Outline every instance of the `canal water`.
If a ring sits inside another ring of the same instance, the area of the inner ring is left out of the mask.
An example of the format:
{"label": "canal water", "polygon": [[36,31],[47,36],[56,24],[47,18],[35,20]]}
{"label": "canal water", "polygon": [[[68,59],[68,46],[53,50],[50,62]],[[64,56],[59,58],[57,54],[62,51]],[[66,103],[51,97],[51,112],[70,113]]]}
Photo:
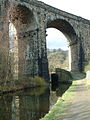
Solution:
{"label": "canal water", "polygon": [[61,97],[64,92],[69,88],[70,84],[61,84],[56,87],[57,86],[52,86],[49,88],[42,87],[40,88],[32,89],[28,89],[24,91],[17,92],[17,93],[1,95],[0,98],[0,120],[38,120],[43,117],[45,116],[54,105],[57,101],[58,97]]}

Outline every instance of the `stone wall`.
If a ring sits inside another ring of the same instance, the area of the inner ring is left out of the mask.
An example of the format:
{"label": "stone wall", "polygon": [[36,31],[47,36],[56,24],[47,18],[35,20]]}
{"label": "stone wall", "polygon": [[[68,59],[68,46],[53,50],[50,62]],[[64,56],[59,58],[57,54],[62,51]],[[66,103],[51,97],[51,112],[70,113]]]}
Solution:
{"label": "stone wall", "polygon": [[9,5],[8,0],[1,0],[0,3],[0,84],[1,84],[5,83],[8,79],[9,75],[9,62],[8,64],[9,60],[9,37],[8,33],[9,33],[8,23],[8,19],[9,15],[8,17],[8,11]]}
{"label": "stone wall", "polygon": [[68,83],[71,82],[69,81],[73,79],[70,72],[63,69],[57,68],[56,69],[56,73],[58,76],[58,82],[64,82]]}

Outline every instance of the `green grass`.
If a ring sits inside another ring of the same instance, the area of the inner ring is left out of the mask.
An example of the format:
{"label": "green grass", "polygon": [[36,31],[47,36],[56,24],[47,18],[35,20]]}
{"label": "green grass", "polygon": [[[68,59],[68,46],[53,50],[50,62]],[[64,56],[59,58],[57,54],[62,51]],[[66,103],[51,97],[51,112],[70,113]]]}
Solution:
{"label": "green grass", "polygon": [[90,89],[90,79],[85,78],[84,80],[86,84],[87,89]]}
{"label": "green grass", "polygon": [[90,89],[90,83],[87,82],[86,85],[87,88]]}
{"label": "green grass", "polygon": [[39,120],[55,120],[55,119],[60,117],[60,113],[62,115],[64,110],[68,109],[67,108],[67,106],[69,102],[73,97],[75,93],[75,86],[76,82],[74,81],[71,87],[66,91],[62,97],[63,98],[59,98],[57,102],[54,106],[49,112],[50,113],[46,114],[44,118],[43,118]]}
{"label": "green grass", "polygon": [[88,87],[86,88],[90,89],[90,84],[86,86]]}

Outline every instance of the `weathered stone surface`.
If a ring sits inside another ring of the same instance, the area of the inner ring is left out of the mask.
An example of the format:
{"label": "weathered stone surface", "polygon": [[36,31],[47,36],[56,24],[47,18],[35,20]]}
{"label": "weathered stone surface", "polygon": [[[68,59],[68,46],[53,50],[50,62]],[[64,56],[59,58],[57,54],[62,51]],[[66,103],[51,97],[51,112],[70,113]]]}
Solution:
{"label": "weathered stone surface", "polygon": [[58,81],[61,82],[69,82],[72,78],[72,77],[69,71],[63,70],[65,69],[56,68],[56,73],[58,76]]}
{"label": "weathered stone surface", "polygon": [[[90,59],[90,21],[85,19],[78,16],[73,15],[55,8],[45,4],[42,2],[35,0],[0,0],[0,58],[1,56],[0,63],[0,72],[1,76],[0,77],[1,81],[6,80],[15,79],[19,79],[21,80],[28,77],[35,76],[39,76],[44,77],[47,81],[49,77],[48,66],[47,54],[46,39],[46,29],[52,27],[57,29],[64,33],[68,40],[70,49],[71,51],[71,60],[70,64],[71,68],[70,67],[71,71],[83,71],[85,67],[86,64],[87,66]],[[17,32],[16,37],[18,38],[13,41],[17,40],[17,51],[16,53],[14,49],[13,56],[13,63],[9,58],[11,54],[9,54],[9,41],[10,43],[9,36],[9,23],[12,23],[16,29]]]}

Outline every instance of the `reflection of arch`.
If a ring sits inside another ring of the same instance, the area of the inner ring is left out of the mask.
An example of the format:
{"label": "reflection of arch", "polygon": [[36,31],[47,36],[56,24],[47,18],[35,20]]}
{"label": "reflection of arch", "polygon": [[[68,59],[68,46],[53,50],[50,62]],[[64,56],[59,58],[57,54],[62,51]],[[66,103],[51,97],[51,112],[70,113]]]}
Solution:
{"label": "reflection of arch", "polygon": [[78,55],[77,40],[77,36],[74,29],[73,28],[70,23],[64,20],[60,19],[58,19],[51,21],[50,23],[50,20],[48,24],[47,22],[47,28],[52,28],[52,27],[57,29],[61,31],[66,37],[68,40],[70,48],[69,53],[69,69],[73,71],[75,71],[79,70],[78,65]]}
{"label": "reflection of arch", "polygon": [[[16,79],[23,79],[26,74],[27,76],[27,72],[29,77],[32,73],[29,73],[34,70],[31,70],[32,66],[30,66],[34,64],[32,60],[33,59],[34,55],[33,57],[31,54],[32,58],[31,60],[30,56],[30,52],[32,55],[34,51],[33,50],[34,42],[33,35],[33,33],[35,38],[36,33],[35,35],[37,24],[36,26],[36,21],[34,15],[34,14],[30,9],[23,5],[14,5],[16,6],[12,6],[9,11],[9,21],[12,23],[16,30],[16,34],[17,33],[15,37],[13,38],[18,38],[13,40],[17,42],[17,48],[16,48],[18,52],[17,55],[15,51],[14,52],[14,72],[15,74],[15,70],[18,69],[16,75],[14,75]],[[28,55],[29,57],[27,60]],[[27,67],[28,65],[28,69]]]}

